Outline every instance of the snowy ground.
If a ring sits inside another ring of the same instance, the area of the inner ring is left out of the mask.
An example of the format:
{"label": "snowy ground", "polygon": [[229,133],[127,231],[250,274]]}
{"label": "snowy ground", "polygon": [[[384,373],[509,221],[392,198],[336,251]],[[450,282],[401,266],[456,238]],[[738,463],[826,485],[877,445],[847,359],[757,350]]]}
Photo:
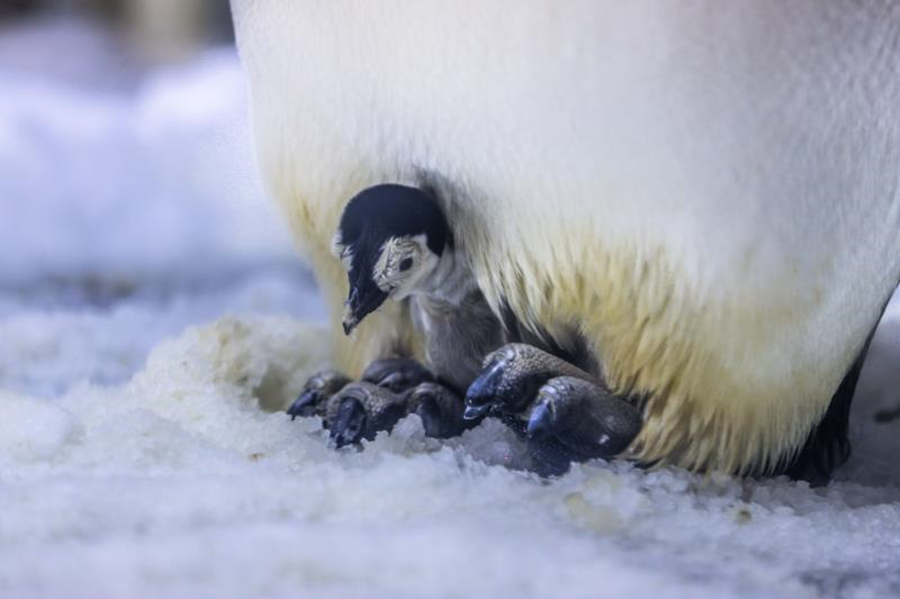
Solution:
{"label": "snowy ground", "polygon": [[457,440],[442,443],[425,439],[414,416],[358,453],[332,451],[317,420],[294,421],[273,409],[294,396],[306,375],[328,359],[320,330],[323,313],[308,274],[294,259],[287,236],[265,200],[250,159],[245,99],[238,63],[229,51],[212,53],[182,68],[96,80],[97,66],[115,54],[89,29],[67,26],[60,30],[80,57],[21,65],[8,50],[35,47],[46,29],[0,36],[0,334],[0,587],[0,597],[507,596],[833,596],[878,597],[900,594],[900,420],[878,424],[873,413],[899,405],[897,364],[900,357],[900,305],[894,303],[874,344],[853,418],[855,457],[826,490],[784,480],[705,479],[672,469],[646,473],[622,463],[581,465],[559,480],[545,482],[516,469],[521,449],[501,425],[490,421]]}

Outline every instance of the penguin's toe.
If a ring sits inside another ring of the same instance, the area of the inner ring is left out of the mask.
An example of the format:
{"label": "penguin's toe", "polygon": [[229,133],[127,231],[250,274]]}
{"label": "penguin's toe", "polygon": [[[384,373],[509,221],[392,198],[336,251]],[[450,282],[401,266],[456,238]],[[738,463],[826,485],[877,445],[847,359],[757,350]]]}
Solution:
{"label": "penguin's toe", "polygon": [[465,401],[465,419],[475,419],[489,412],[516,414],[525,409],[536,391],[553,374],[544,372],[540,358],[541,350],[524,344],[508,344],[488,355],[485,359],[482,371],[471,384],[467,391]]}
{"label": "penguin's toe", "polygon": [[527,410],[541,386],[549,380],[559,376],[569,376],[593,381],[593,377],[575,366],[533,346],[519,343],[512,343],[504,346],[486,357],[482,371],[468,389],[466,397],[466,418],[477,417],[487,412],[510,415],[520,415]]}
{"label": "penguin's toe", "polygon": [[526,435],[530,443],[540,445],[548,439],[554,439],[575,456],[582,459],[601,458],[607,459],[615,457],[625,451],[640,431],[642,420],[639,410],[628,400],[611,393],[600,385],[589,381],[564,376],[552,379],[542,386],[531,410],[526,429]]}
{"label": "penguin's toe", "polygon": [[445,386],[431,382],[425,382],[418,385],[410,395],[408,408],[410,412],[419,415],[422,420],[426,435],[435,438],[448,438],[461,434],[470,424],[463,418],[464,406],[461,398]]}
{"label": "penguin's toe", "polygon": [[387,358],[373,361],[366,369],[361,378],[362,381],[371,383],[389,389],[395,393],[402,393],[414,388],[421,383],[434,381],[434,376],[429,369],[415,360],[404,358]]}
{"label": "penguin's toe", "polygon": [[349,377],[335,370],[326,370],[313,375],[305,384],[298,397],[287,410],[292,420],[298,417],[324,416],[327,403],[329,399],[351,381]]}
{"label": "penguin's toe", "polygon": [[302,417],[310,417],[316,415],[316,407],[328,399],[319,390],[308,390],[301,393],[298,398],[291,405],[287,411],[292,420],[299,416]]}
{"label": "penguin's toe", "polygon": [[573,365],[537,348],[522,344],[510,344],[489,355],[480,374],[467,391],[464,418],[473,419],[489,413],[497,416],[528,441],[534,471],[546,476],[562,474],[568,470],[570,464],[596,458],[613,458],[625,451],[640,431],[642,420],[640,412],[629,400],[611,393],[599,380]]}
{"label": "penguin's toe", "polygon": [[325,426],[330,430],[330,437],[337,448],[357,444],[364,440],[373,440],[379,431],[391,431],[394,426],[406,413],[406,400],[386,388],[365,382],[357,382],[346,385],[341,391],[330,398],[326,407]]}
{"label": "penguin's toe", "polygon": [[368,416],[366,408],[359,400],[352,398],[345,398],[339,402],[336,416],[330,429],[330,436],[336,448],[357,444],[362,440],[366,431]]}

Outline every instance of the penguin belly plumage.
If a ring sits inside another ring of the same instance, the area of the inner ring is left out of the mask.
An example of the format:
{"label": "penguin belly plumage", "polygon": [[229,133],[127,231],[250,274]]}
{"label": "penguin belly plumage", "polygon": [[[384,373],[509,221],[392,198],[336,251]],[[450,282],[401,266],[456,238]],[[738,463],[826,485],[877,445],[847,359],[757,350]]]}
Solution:
{"label": "penguin belly plumage", "polygon": [[[333,308],[336,339],[346,285],[344,272],[328,250],[344,204],[361,189],[386,180],[431,186],[442,200],[456,240],[465,245],[479,286],[496,314],[508,308],[526,326],[546,332],[562,345],[578,340],[590,347],[612,389],[643,398],[644,426],[628,453],[646,461],[728,472],[772,472],[794,461],[836,400],[848,402],[848,382],[900,274],[900,6],[862,7],[849,2],[660,2],[426,1],[397,5],[384,1],[232,0],[239,49],[248,75],[258,161],[271,194],[278,199]],[[420,348],[404,305],[387,305],[359,328],[356,338],[338,341],[338,364],[352,372],[395,347]]]}

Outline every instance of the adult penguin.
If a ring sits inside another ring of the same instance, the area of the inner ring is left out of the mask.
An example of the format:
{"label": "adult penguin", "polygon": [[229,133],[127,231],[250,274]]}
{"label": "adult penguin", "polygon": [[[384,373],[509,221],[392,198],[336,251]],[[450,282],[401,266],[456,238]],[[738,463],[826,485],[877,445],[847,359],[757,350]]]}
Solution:
{"label": "adult penguin", "polygon": [[[270,191],[279,201],[332,306],[335,336],[340,338],[346,275],[329,247],[347,199],[377,183],[394,182],[431,189],[441,203],[457,243],[464,245],[479,287],[497,315],[508,312],[523,326],[565,346],[585,345],[600,365],[607,385],[620,395],[641,398],[644,424],[628,453],[644,461],[742,473],[789,472],[797,476],[824,477],[846,454],[846,417],[869,338],[900,275],[900,6],[891,3],[738,1],[654,2],[515,0],[439,2],[232,0],[238,45],[248,75],[259,164]],[[393,350],[418,348],[403,303],[387,303],[360,325],[354,339],[337,341],[337,364],[352,373]]]}

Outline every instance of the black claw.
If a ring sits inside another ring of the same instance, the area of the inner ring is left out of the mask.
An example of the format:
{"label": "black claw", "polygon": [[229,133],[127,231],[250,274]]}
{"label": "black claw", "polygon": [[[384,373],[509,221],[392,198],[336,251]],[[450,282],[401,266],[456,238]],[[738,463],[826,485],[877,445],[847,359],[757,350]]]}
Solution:
{"label": "black claw", "polygon": [[366,430],[367,420],[367,411],[361,402],[352,398],[342,400],[331,428],[330,436],[337,448],[358,443],[361,441]]}
{"label": "black claw", "polygon": [[550,435],[556,427],[556,416],[555,411],[551,402],[547,400],[543,400],[534,407],[527,425],[527,436],[531,439],[541,439]]}
{"label": "black claw", "polygon": [[443,418],[439,406],[434,398],[426,398],[417,406],[414,413],[418,415],[421,419],[427,436],[437,438],[441,438],[445,436],[445,428]]}
{"label": "black claw", "polygon": [[321,393],[317,390],[310,390],[302,393],[293,403],[287,411],[293,421],[297,416],[308,417],[315,415],[316,411],[316,407],[322,399]]}
{"label": "black claw", "polygon": [[483,371],[471,384],[467,391],[465,400],[466,406],[465,419],[473,419],[479,417],[489,409],[497,399],[503,378],[503,362],[496,362]]}
{"label": "black claw", "polygon": [[464,409],[463,418],[470,421],[475,420],[479,418],[483,415],[490,409],[490,405],[475,406],[469,405]]}

